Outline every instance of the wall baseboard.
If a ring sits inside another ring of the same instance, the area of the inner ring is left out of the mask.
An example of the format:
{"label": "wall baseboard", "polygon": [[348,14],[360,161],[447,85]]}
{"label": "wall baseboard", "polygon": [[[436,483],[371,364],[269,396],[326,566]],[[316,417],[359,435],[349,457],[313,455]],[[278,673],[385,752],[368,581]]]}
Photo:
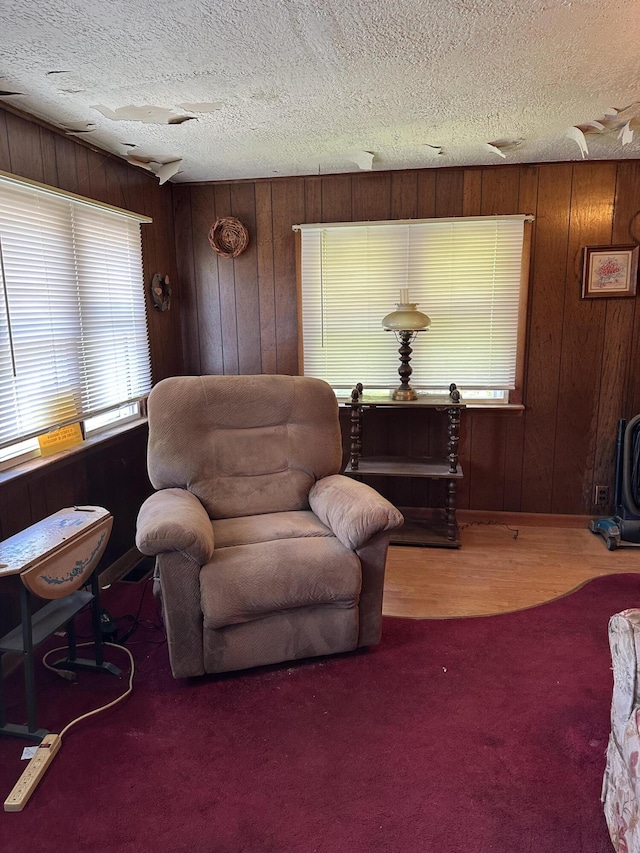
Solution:
{"label": "wall baseboard", "polygon": [[99,576],[101,590],[112,584],[120,580],[132,571],[146,557],[134,546],[127,551],[104,570]]}
{"label": "wall baseboard", "polygon": [[536,513],[474,510],[458,510],[457,515],[459,523],[486,522],[503,523],[524,526],[563,528],[581,528],[588,529],[588,524],[593,516],[586,515],[566,514]]}
{"label": "wall baseboard", "polygon": [[[534,513],[481,510],[458,509],[457,514],[458,524],[481,523],[499,523],[526,526],[563,528],[588,528],[589,521],[596,516],[569,514]],[[411,517],[428,520],[433,519],[434,513],[438,511],[431,508],[399,507],[400,511]]]}

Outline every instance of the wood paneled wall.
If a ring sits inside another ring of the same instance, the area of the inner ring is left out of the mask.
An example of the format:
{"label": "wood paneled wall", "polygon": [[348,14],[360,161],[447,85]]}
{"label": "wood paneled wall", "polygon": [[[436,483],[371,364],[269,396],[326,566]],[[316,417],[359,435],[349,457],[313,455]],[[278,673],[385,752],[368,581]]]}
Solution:
{"label": "wood paneled wall", "polygon": [[[534,213],[527,342],[524,415],[468,410],[463,417],[460,448],[466,476],[460,488],[460,506],[478,509],[565,513],[595,513],[591,500],[594,483],[612,486],[616,422],[640,411],[640,312],[637,299],[580,300],[582,246],[638,241],[637,213],[640,208],[640,164],[631,161],[425,170],[160,187],[153,176],[15,113],[0,110],[0,169],[153,216],[154,224],[142,226],[146,284],[154,272],[170,273],[175,293],[170,313],[148,312],[154,380],[180,373],[298,373],[298,320],[293,223],[323,221],[346,221],[481,214]],[[132,507],[148,490],[143,461],[144,443],[138,436],[61,466],[60,472],[0,485],[0,536],[4,538],[70,502],[113,503],[125,488],[132,502],[114,531],[113,557],[132,543]],[[399,413],[376,420],[366,435],[377,451],[435,452],[441,440],[440,425]],[[206,234],[217,216],[236,215],[250,229],[250,248],[236,260],[220,259],[210,248]],[[393,500],[402,505],[420,505],[434,500],[427,483],[379,482]],[[109,471],[115,484],[122,470],[122,489],[106,487]]]}
{"label": "wood paneled wall", "polygon": [[[8,172],[153,217],[153,224],[142,225],[143,260],[147,297],[153,377],[155,381],[183,371],[178,287],[174,287],[174,304],[169,312],[160,313],[152,309],[148,286],[155,271],[167,274],[176,284],[172,203],[170,188],[159,186],[155,177],[105,152],[99,152],[22,115],[0,109],[0,170]],[[145,427],[140,427],[106,443],[58,461],[31,474],[0,482],[0,538],[4,539],[62,507],[76,504],[91,503],[106,506],[114,516],[114,528],[104,562],[117,558],[134,544],[135,517],[141,502],[151,490],[146,474],[145,458],[146,438]],[[109,300],[109,281],[104,281],[104,298]],[[42,309],[34,304],[34,312]]]}
{"label": "wood paneled wall", "polygon": [[[640,311],[637,298],[580,299],[582,246],[640,241],[640,164],[632,162],[582,162],[577,163],[424,170],[173,186],[176,247],[187,373],[298,373],[298,324],[293,225],[297,223],[522,213],[534,213],[523,415],[476,410],[463,413],[460,456],[466,476],[459,490],[461,508],[554,513],[597,513],[591,501],[594,483],[613,486],[616,420],[640,412]],[[440,426],[396,412],[369,425],[366,440],[380,452],[424,451],[439,445]],[[217,216],[237,216],[250,230],[250,246],[235,261],[217,257],[208,244],[207,232]],[[422,505],[435,499],[427,483],[394,481],[376,483],[398,505]]]}

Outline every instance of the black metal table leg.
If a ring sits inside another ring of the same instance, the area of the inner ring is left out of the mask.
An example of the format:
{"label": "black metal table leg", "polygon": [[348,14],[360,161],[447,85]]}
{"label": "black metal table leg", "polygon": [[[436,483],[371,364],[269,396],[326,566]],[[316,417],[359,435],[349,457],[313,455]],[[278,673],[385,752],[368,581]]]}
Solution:
{"label": "black metal table leg", "polygon": [[33,731],[37,728],[36,717],[35,670],[34,666],[31,615],[28,590],[24,586],[21,590],[21,617],[23,633],[23,650],[25,690],[27,706],[27,723],[29,731]]}
{"label": "black metal table leg", "polygon": [[[50,731],[37,727],[35,672],[33,654],[33,641],[31,615],[28,590],[22,586],[20,598],[22,626],[22,647],[27,717],[27,725],[10,724],[6,722],[5,714],[4,697],[0,694],[0,734],[12,735],[40,742]],[[0,681],[3,679],[0,671]]]}
{"label": "black metal table leg", "polygon": [[[99,585],[97,573],[93,573],[91,580],[91,585],[93,597],[91,604],[93,635],[94,633],[95,660],[83,658],[77,658],[75,654],[75,642],[73,652],[69,643],[69,655],[64,659],[57,661],[54,666],[61,669],[86,670],[107,672],[116,675],[121,675],[121,670],[112,663],[104,661],[104,652],[100,620]],[[73,629],[70,623],[67,630],[70,637],[69,628]]]}

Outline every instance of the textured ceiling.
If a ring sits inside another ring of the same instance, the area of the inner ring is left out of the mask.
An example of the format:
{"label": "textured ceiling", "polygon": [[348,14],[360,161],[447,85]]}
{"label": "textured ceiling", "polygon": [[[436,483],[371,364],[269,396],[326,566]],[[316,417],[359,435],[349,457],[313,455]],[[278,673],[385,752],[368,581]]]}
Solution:
{"label": "textured ceiling", "polygon": [[162,180],[197,181],[394,169],[581,159],[580,133],[566,136],[573,126],[582,126],[590,159],[640,158],[640,45],[640,2],[633,0],[382,0],[180,0],[4,0],[0,6],[0,97],[17,107],[84,136],[96,146],[151,165]]}

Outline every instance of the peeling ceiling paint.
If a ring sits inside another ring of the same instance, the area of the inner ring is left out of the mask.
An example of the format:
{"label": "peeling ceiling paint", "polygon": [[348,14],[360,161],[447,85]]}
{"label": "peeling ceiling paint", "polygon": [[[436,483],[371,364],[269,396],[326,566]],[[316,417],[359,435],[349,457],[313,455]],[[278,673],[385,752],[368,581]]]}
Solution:
{"label": "peeling ceiling paint", "polygon": [[595,134],[601,135],[617,131],[616,138],[622,147],[629,145],[633,142],[635,130],[640,129],[640,101],[622,109],[611,108],[606,111],[605,115],[598,119],[588,121],[580,125],[575,126],[569,129],[567,136],[576,142],[584,159],[590,154],[586,137]]}
{"label": "peeling ceiling paint", "polygon": [[64,126],[64,130],[69,134],[88,133],[92,132],[95,128],[95,124],[92,122],[70,122]]}
{"label": "peeling ceiling paint", "polygon": [[372,170],[375,157],[374,153],[367,151],[362,151],[360,152],[356,152],[351,155],[351,160],[360,170]]}
{"label": "peeling ceiling paint", "polygon": [[[142,152],[130,151],[125,154],[127,159],[130,164],[138,166],[154,173],[159,179],[159,183],[163,184],[179,172],[182,164],[182,159],[174,157],[167,158],[162,156],[145,154]],[[130,147],[130,144],[124,144]]]}
{"label": "peeling ceiling paint", "polygon": [[13,0],[0,6],[0,97],[70,132],[90,134],[91,142],[119,155],[152,154],[155,171],[181,161],[170,181],[195,181],[376,170],[569,160],[640,158],[640,18],[637,0],[392,0],[220,0],[209,1],[127,0]]}
{"label": "peeling ceiling paint", "polygon": [[165,124],[170,125],[181,124],[187,121],[195,119],[195,116],[179,115],[169,109],[161,107],[148,105],[140,106],[126,106],[113,110],[101,105],[93,105],[91,108],[96,110],[109,119],[116,121],[137,121],[152,124]]}

